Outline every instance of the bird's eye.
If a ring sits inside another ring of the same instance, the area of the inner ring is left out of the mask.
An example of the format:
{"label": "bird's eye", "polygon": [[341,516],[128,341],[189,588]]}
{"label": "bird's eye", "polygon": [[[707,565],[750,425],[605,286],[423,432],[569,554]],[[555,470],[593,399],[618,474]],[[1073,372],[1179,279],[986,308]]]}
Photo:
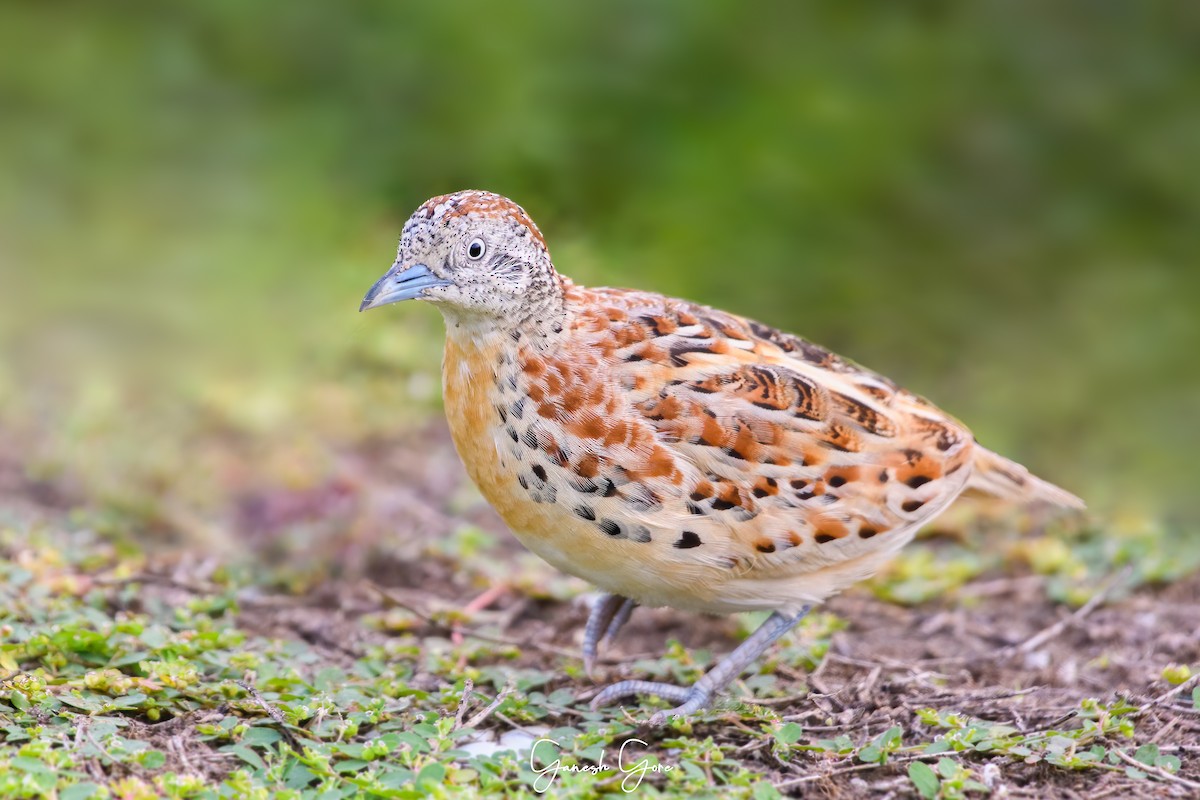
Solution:
{"label": "bird's eye", "polygon": [[469,243],[467,250],[467,254],[470,259],[475,260],[482,258],[486,250],[486,245],[482,239],[476,238]]}

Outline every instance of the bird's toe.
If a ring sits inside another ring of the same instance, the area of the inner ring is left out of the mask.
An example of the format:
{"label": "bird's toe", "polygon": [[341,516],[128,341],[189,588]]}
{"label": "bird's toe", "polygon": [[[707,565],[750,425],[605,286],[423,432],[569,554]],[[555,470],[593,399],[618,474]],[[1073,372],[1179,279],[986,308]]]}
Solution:
{"label": "bird's toe", "polygon": [[655,696],[680,705],[669,711],[660,711],[653,715],[648,722],[652,725],[661,725],[670,717],[687,716],[707,706],[711,700],[711,693],[695,686],[688,687],[665,683],[635,680],[627,680],[610,685],[597,694],[591,701],[590,706],[593,711],[622,698],[639,695]]}

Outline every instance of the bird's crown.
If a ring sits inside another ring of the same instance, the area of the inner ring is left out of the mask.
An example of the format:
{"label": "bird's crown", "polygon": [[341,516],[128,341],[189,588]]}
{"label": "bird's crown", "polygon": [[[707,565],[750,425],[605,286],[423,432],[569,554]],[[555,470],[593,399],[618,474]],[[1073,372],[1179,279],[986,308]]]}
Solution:
{"label": "bird's crown", "polygon": [[421,205],[412,215],[404,226],[402,237],[435,231],[440,228],[469,227],[472,223],[486,220],[510,226],[515,234],[520,237],[530,236],[544,253],[548,252],[545,240],[539,229],[522,207],[506,197],[490,192],[478,190],[466,190],[431,198]]}

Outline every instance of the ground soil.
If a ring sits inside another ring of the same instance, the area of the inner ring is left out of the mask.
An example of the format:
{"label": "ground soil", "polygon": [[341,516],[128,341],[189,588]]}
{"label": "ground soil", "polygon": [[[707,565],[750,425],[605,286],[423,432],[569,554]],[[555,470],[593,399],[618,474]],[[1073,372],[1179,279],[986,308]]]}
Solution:
{"label": "ground soil", "polygon": [[[1152,741],[1183,760],[1178,779],[1200,782],[1200,717],[1187,695],[1171,697],[1160,673],[1167,663],[1200,664],[1200,575],[1161,587],[1146,586],[1077,611],[1049,600],[1041,576],[1018,572],[983,575],[949,598],[909,608],[881,601],[865,590],[852,590],[827,604],[849,627],[834,634],[829,654],[815,672],[781,671],[791,696],[770,701],[773,710],[811,735],[831,739],[843,733],[858,743],[897,724],[907,731],[919,727],[916,710],[931,707],[1013,725],[1023,732],[1069,726],[1082,698],[1125,699],[1142,709],[1137,719],[1138,742]],[[300,592],[267,587],[242,601],[239,626],[262,636],[306,640],[332,664],[345,665],[388,634],[361,622],[395,601],[423,614],[466,605],[487,588],[456,573],[454,558],[428,556],[429,541],[466,521],[497,533],[493,558],[519,579],[523,551],[486,507],[461,497],[464,477],[443,432],[434,428],[417,442],[382,443],[339,455],[339,467],[328,483],[299,490],[266,486],[234,488],[223,523],[262,558],[294,557],[331,566],[326,575],[309,571]],[[465,626],[522,645],[516,664],[557,674],[546,690],[567,687],[586,697],[595,684],[567,677],[562,667],[576,657],[586,610],[580,602],[530,594],[515,580]],[[786,763],[775,758],[764,741],[745,735],[733,713],[697,725],[695,736],[709,736],[788,791],[819,797],[906,796],[912,791],[902,764],[871,768],[804,755]],[[995,797],[1188,797],[1195,791],[1180,781],[1127,779],[1123,773],[1067,770],[1000,759],[970,761],[991,781]],[[735,622],[662,609],[638,609],[603,661],[607,677],[621,677],[634,659],[659,655],[668,639],[720,654],[737,644]],[[204,571],[214,562],[189,542],[159,547],[148,571],[161,578],[146,589],[176,604],[205,589]],[[0,506],[50,519],[83,501],[71,486],[29,481],[11,465],[0,464]],[[163,749],[195,767],[214,756],[187,732],[194,720],[180,719],[144,729]],[[446,638],[445,626],[417,619],[417,632]],[[416,675],[430,689],[453,682],[452,675]],[[302,557],[290,542],[304,525],[311,538]],[[214,775],[223,769],[218,758],[210,766]],[[371,585],[386,587],[390,602]]]}

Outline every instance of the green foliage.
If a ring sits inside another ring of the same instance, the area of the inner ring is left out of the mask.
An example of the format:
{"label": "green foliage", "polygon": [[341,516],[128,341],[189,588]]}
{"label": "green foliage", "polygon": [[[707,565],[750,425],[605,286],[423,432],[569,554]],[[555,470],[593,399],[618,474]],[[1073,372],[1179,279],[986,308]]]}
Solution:
{"label": "green foliage", "polygon": [[887,763],[888,756],[898,751],[903,745],[902,738],[903,730],[898,726],[893,726],[878,736],[870,743],[858,750],[857,758],[864,763],[872,763],[883,764]]}
{"label": "green foliage", "polygon": [[884,569],[883,573],[871,583],[871,588],[878,596],[891,602],[914,605],[944,596],[963,585],[982,571],[989,555],[980,548],[953,547],[936,552],[931,549],[911,548],[903,552]]}
{"label": "green foliage", "polygon": [[[95,575],[136,574],[139,562],[98,545],[91,533],[0,528],[0,552],[20,552],[20,562],[0,557],[0,739],[0,795],[7,797],[167,797],[172,798],[365,796],[394,798],[488,796],[500,792],[532,796],[528,756],[502,747],[463,749],[480,739],[480,730],[456,724],[456,710],[463,701],[467,676],[479,687],[471,712],[510,682],[513,690],[493,711],[516,725],[543,725],[576,704],[573,690],[544,691],[554,674],[532,669],[502,669],[485,662],[496,654],[472,641],[456,647],[447,642],[390,640],[340,667],[305,642],[260,638],[239,626],[244,585],[230,572],[207,593],[193,594],[186,604],[170,604],[135,581],[98,588]],[[708,793],[715,784],[732,797],[747,797],[756,782],[754,773],[707,738],[680,736],[662,744],[672,756],[669,772],[647,772],[644,783],[672,793]],[[630,725],[608,721],[608,714],[588,712],[542,734],[560,745],[565,763],[593,762],[636,733]],[[599,774],[563,773],[556,786],[569,794],[592,797],[604,786],[615,786],[629,774],[612,767]],[[447,692],[429,692],[412,685],[415,674],[425,670],[463,676]],[[194,757],[221,764],[204,777],[190,773],[196,764],[179,760],[174,735]],[[694,668],[677,645],[665,669],[690,674]],[[652,753],[637,757],[649,770],[662,762]],[[276,721],[264,709],[264,702],[281,716]]]}
{"label": "green foliage", "polygon": [[1022,733],[1009,726],[965,718],[958,714],[925,709],[918,714],[927,727],[946,730],[925,748],[926,753],[960,753],[968,750],[980,753],[999,754],[1023,760],[1027,764],[1042,762],[1058,767],[1071,769],[1110,768],[1118,760],[1103,743],[1111,738],[1130,739],[1134,734],[1133,713],[1139,709],[1122,701],[1106,704],[1090,698],[1082,702],[1079,711],[1066,718],[1080,720],[1079,728],[1042,730],[1034,733]]}
{"label": "green foliage", "polygon": [[1200,279],[1191,267],[1200,228],[1200,112],[1195,103],[1198,17],[1183,5],[1115,4],[1102,9],[1003,1],[920,6],[772,4],[753,15],[736,2],[577,5],[538,0],[513,7],[483,2],[322,4],[122,1],[6,4],[0,11],[0,91],[7,108],[0,149],[0,422],[42,433],[29,469],[46,475],[69,471],[118,508],[175,527],[178,506],[212,504],[218,489],[201,476],[174,490],[169,509],[157,491],[213,433],[288,434],[296,471],[321,472],[320,446],[408,429],[436,405],[437,318],[426,308],[357,317],[356,300],[389,262],[400,221],[426,196],[469,186],[497,189],[522,201],[547,231],[562,269],[584,281],[639,285],[722,305],[805,334],[909,384],[973,424],[981,439],[1079,491],[1099,509],[1152,518],[1184,506],[1200,429],[1185,424],[1200,387],[1191,359],[1200,342]]}
{"label": "green foliage", "polygon": [[920,796],[926,800],[934,800],[938,795],[940,784],[937,774],[925,763],[917,761],[909,765],[908,772],[909,777]]}
{"label": "green foliage", "polygon": [[[1158,745],[1150,742],[1138,748],[1133,754],[1134,759],[1150,767],[1160,769],[1170,773],[1177,772],[1181,765],[1180,759],[1173,755],[1161,754]],[[1135,779],[1142,779],[1146,777],[1145,773],[1135,767],[1126,767],[1126,774]]]}
{"label": "green foliage", "polygon": [[[944,708],[922,708],[911,723],[811,733],[801,722],[781,720],[770,707],[724,704],[652,735],[609,713],[581,710],[575,691],[553,671],[506,663],[522,655],[518,646],[499,647],[470,638],[458,645],[433,634],[417,640],[407,628],[391,629],[353,658],[323,651],[304,641],[267,638],[250,631],[274,612],[243,570],[220,569],[206,590],[186,589],[184,602],[168,602],[182,590],[138,583],[143,555],[108,546],[91,531],[11,527],[0,531],[0,610],[0,792],[4,797],[168,797],[172,798],[373,796],[384,797],[530,795],[537,776],[522,749],[537,735],[553,741],[565,770],[556,777],[556,792],[587,798],[614,791],[629,777],[613,761],[620,743],[640,736],[654,743],[636,757],[648,767],[672,767],[643,777],[646,792],[773,798],[795,783],[762,781],[762,762],[751,763],[746,754],[761,750],[794,774],[823,770],[904,770],[921,797],[960,798],[987,792],[981,764],[1045,765],[1054,770],[1119,772],[1129,780],[1158,779],[1181,770],[1180,757],[1136,736],[1143,709],[1123,700],[1087,700],[1055,722],[1028,730]],[[814,614],[779,654],[780,663],[812,670],[823,658],[812,654],[843,624],[828,612]],[[704,651],[691,654],[672,642],[662,658],[632,664],[635,674],[675,681],[693,681],[712,660]],[[528,730],[524,742],[495,745],[496,725],[460,725],[505,691],[492,713],[502,731]],[[766,698],[784,691],[780,675],[749,675],[746,686]],[[431,690],[428,675],[451,676]],[[210,764],[205,775],[194,775],[193,765]],[[737,732],[716,741],[711,731]],[[1163,684],[1181,676],[1168,669]]]}

